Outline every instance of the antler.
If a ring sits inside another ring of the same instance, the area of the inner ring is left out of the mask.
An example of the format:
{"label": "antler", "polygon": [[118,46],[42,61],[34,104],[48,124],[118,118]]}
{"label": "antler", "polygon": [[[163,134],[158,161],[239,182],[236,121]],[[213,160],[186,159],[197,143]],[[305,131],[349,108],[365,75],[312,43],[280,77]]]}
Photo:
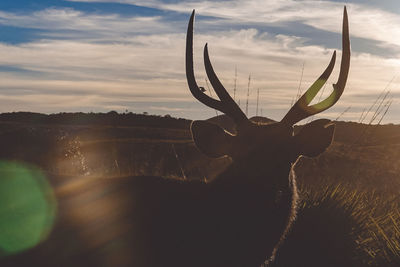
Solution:
{"label": "antler", "polygon": [[186,48],[186,75],[189,88],[193,96],[202,103],[210,107],[218,110],[224,113],[233,119],[237,125],[248,122],[249,120],[221,83],[214,71],[209,58],[207,43],[204,48],[204,61],[206,72],[211,84],[213,87],[220,100],[217,100],[206,95],[198,86],[194,77],[193,62],[193,24],[195,12],[194,9],[190,18],[187,31]]}
{"label": "antler", "polygon": [[342,29],[342,54],[340,71],[338,80],[336,84],[333,84],[333,91],[326,99],[314,105],[308,106],[328,79],[334,67],[336,55],[336,50],[334,53],[328,66],[324,72],[311,86],[292,107],[282,120],[281,122],[292,125],[305,118],[323,111],[329,108],[335,104],[343,93],[346,83],[348,75],[350,63],[350,44],[348,24],[347,10],[344,6],[343,24]]}

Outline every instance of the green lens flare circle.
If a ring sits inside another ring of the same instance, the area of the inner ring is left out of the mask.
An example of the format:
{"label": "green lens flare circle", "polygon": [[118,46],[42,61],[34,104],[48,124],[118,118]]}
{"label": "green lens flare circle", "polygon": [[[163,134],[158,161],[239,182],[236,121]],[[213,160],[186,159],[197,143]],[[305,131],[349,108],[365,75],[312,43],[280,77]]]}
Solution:
{"label": "green lens flare circle", "polygon": [[42,171],[30,165],[26,165],[21,163],[0,161],[0,253],[7,255],[17,253],[33,247],[45,239],[50,232],[54,222],[56,211],[56,200],[51,187]]}

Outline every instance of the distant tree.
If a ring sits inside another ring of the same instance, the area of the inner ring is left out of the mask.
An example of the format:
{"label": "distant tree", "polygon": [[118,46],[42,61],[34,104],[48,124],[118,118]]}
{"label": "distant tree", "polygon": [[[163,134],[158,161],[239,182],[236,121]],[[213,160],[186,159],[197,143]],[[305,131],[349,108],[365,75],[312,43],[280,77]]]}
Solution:
{"label": "distant tree", "polygon": [[111,115],[117,116],[119,114],[115,111],[110,111],[106,114]]}

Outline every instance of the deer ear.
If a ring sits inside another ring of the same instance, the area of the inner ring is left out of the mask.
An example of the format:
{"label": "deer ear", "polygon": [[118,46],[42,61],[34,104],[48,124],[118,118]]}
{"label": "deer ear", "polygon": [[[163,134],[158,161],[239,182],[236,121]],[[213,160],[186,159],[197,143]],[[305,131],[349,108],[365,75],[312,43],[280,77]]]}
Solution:
{"label": "deer ear", "polygon": [[334,124],[332,124],[330,120],[324,119],[320,119],[312,122],[304,126],[303,127],[298,134],[294,136],[295,140],[295,144],[297,148],[297,152],[301,155],[309,157],[315,157],[319,155],[325,151],[329,146],[332,142],[334,133]]}
{"label": "deer ear", "polygon": [[210,157],[215,158],[221,157],[229,154],[229,151],[233,140],[233,136],[217,125],[206,121],[193,121],[190,128],[193,140],[199,150],[206,155]]}

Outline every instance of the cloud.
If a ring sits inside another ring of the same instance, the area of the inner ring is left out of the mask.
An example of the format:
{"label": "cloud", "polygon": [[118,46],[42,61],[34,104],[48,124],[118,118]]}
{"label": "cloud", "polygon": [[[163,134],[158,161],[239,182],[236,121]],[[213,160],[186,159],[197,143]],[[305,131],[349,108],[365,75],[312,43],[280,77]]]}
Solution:
{"label": "cloud", "polygon": [[[36,41],[14,45],[0,43],[0,98],[5,104],[0,107],[0,111],[25,110],[44,112],[73,111],[107,111],[111,109],[139,112],[148,111],[160,114],[168,113],[175,116],[200,119],[215,116],[215,111],[195,101],[188,91],[184,69],[185,33],[186,21],[177,28],[177,21],[157,16],[121,16],[117,14],[96,14],[70,9],[51,8],[29,14],[0,12],[0,24],[21,27],[28,27],[47,30]],[[237,85],[237,98],[244,110],[249,73],[251,74],[250,117],[255,113],[256,88],[260,88],[260,105],[266,115],[278,120],[287,112],[296,95],[301,80],[300,88],[303,92],[321,73],[328,63],[333,50],[321,44],[313,44],[311,35],[307,38],[291,34],[279,34],[262,31],[259,26],[266,22],[280,24],[290,21],[298,21],[331,32],[340,48],[342,4],[328,2],[302,1],[269,1],[249,0],[245,6],[243,1],[165,3],[157,1],[122,1],[128,3],[186,13],[195,6],[201,16],[196,21],[194,46],[196,75],[199,85],[207,88],[202,57],[203,45],[208,42],[210,55],[215,69],[222,82],[231,93],[234,83],[235,66],[238,70]],[[397,58],[384,58],[374,54],[353,51],[348,85],[342,98],[332,109],[320,115],[335,119],[347,106],[352,106],[351,111],[345,114],[344,118],[357,119],[364,108],[370,105],[396,73],[400,63]],[[367,29],[356,31],[364,11],[361,5],[349,5],[351,36],[374,38],[383,46],[397,47],[397,41],[378,36],[368,37]],[[336,82],[340,63],[339,50],[336,67],[323,96],[329,95],[332,83]],[[398,100],[399,80],[395,78],[390,87]],[[384,11],[374,18],[382,24]],[[227,26],[244,23],[248,26],[240,28]],[[400,111],[394,104],[392,113]],[[304,73],[301,79],[302,64],[304,63]],[[354,15],[354,10],[361,11]]]}
{"label": "cloud", "polygon": [[157,16],[123,16],[116,14],[105,14],[87,13],[70,8],[50,8],[25,14],[15,13],[0,11],[0,25],[45,30],[41,32],[42,38],[57,38],[68,39],[91,40],[110,40],[121,39],[125,36],[136,34],[159,33],[171,30],[161,21],[161,17]]}
{"label": "cloud", "polygon": [[[142,112],[151,105],[154,112],[164,112],[179,116],[196,118],[215,115],[214,111],[199,104],[192,98],[186,85],[184,69],[185,34],[143,35],[128,38],[124,44],[96,44],[67,40],[50,40],[18,45],[0,45],[0,65],[14,66],[31,72],[3,72],[1,76],[0,95],[8,101],[23,101],[24,106],[36,111],[87,110],[104,111],[118,107],[120,111],[128,110]],[[254,88],[260,88],[261,105],[265,107],[264,116],[268,110],[276,120],[284,115],[297,92],[303,61],[305,66],[301,87],[303,91],[316,79],[326,66],[333,51],[317,46],[304,45],[303,39],[290,36],[261,34],[255,29],[235,31],[226,31],[217,35],[207,34],[195,34],[195,67],[198,83],[206,88],[201,46],[207,41],[209,45],[210,56],[216,71],[224,85],[232,93],[235,65],[238,69],[237,96],[244,107],[248,76],[251,72],[251,87],[250,102],[253,113],[256,95]],[[370,97],[359,103],[360,109],[374,98],[374,93],[390,80],[399,62],[363,54],[353,53],[352,66],[348,86],[342,99],[336,106],[336,113],[345,108],[356,98],[351,96],[368,93]],[[155,109],[153,103],[158,101],[175,103],[168,110],[161,108]],[[339,61],[330,83],[336,82]],[[141,110],[136,109],[138,101],[148,104],[140,105]],[[325,96],[329,93],[331,86],[327,85]],[[365,77],[375,77],[372,82]],[[111,105],[106,103],[111,100],[115,103]]]}
{"label": "cloud", "polygon": [[[69,0],[76,2],[97,2],[120,3],[142,6],[185,13],[189,13],[192,9],[196,9],[196,12],[204,16],[211,16],[225,19],[226,23],[231,25],[235,23],[239,24],[248,23],[263,24],[289,22],[300,22],[313,27],[327,31],[340,33],[341,29],[341,15],[343,8],[343,2],[318,1],[272,0],[268,1],[262,0],[258,0],[208,1],[201,0],[197,1],[175,1],[171,3],[164,1],[150,0],[152,1],[134,0]],[[347,7],[350,14],[350,21],[352,36],[379,41],[382,46],[393,45],[400,46],[400,25],[400,15],[379,8],[361,4],[348,4]]]}

